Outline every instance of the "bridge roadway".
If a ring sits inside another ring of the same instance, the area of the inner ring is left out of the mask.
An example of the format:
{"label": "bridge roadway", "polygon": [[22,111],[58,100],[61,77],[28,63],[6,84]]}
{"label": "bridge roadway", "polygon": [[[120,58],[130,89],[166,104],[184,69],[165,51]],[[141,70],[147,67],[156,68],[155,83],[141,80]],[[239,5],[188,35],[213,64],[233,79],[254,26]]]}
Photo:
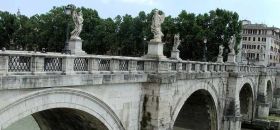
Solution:
{"label": "bridge roadway", "polygon": [[[267,117],[272,109],[276,110],[280,108],[279,74],[276,68],[271,67],[240,65],[233,63],[220,63],[189,61],[173,60],[168,59],[162,60],[148,59],[144,58],[91,55],[78,56],[53,53],[49,53],[10,51],[0,51],[0,130],[8,130],[15,127],[14,125],[26,126],[26,124],[19,124],[25,120],[34,121],[30,124],[36,124],[37,129],[48,130],[79,130],[83,129],[114,130],[185,130],[189,129],[198,130],[241,130],[241,124],[245,122],[249,123],[261,118],[262,119]],[[28,129],[35,126],[27,125]]]}

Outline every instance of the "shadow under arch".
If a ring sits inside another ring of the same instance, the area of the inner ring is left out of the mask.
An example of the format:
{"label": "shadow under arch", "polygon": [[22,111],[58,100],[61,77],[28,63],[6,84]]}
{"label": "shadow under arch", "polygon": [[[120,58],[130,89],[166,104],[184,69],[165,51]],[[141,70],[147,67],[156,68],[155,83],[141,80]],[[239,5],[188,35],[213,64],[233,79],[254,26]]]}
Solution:
{"label": "shadow under arch", "polygon": [[266,86],[266,91],[267,103],[269,103],[269,108],[272,108],[273,97],[273,93],[272,84],[271,80],[268,80]]}
{"label": "shadow under arch", "polygon": [[242,120],[245,121],[251,121],[253,119],[254,107],[253,103],[254,101],[253,96],[254,98],[252,87],[249,83],[245,83],[241,88],[239,92],[239,99],[240,109],[240,113],[242,116]]}
{"label": "shadow under arch", "polygon": [[53,109],[49,109],[37,112],[29,116],[19,120],[12,124],[4,130],[6,130],[36,130],[108,130],[108,128],[99,120],[95,117],[88,113],[77,109],[69,108],[51,108]]}
{"label": "shadow under arch", "polygon": [[185,93],[183,97],[180,99],[175,107],[174,111],[172,113],[172,117],[171,117],[174,123],[172,124],[172,128],[175,130],[188,129],[211,130],[217,130],[219,126],[218,125],[218,115],[217,104],[218,100],[215,89],[210,86],[209,84],[205,83],[204,85],[200,87],[196,85],[193,86],[193,89],[191,89]]}
{"label": "shadow under arch", "polygon": [[[110,130],[125,130],[121,122],[117,116],[109,106],[102,101],[91,94],[79,90],[67,88],[51,88],[30,93],[29,94],[10,104],[0,110],[0,125],[3,130],[13,123],[29,115],[34,114],[36,119],[36,112],[44,112],[46,110],[54,110],[58,112],[67,108],[67,110],[75,110],[79,112],[87,113],[99,120],[105,126]],[[76,111],[69,111],[72,112]]]}

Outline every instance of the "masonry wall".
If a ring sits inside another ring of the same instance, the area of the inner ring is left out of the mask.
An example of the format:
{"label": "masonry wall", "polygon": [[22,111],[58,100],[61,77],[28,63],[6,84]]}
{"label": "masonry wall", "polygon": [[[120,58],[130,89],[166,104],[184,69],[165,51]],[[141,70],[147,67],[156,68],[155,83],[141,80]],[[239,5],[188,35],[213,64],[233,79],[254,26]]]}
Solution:
{"label": "masonry wall", "polygon": [[[149,119],[146,124],[150,124],[150,127],[146,127],[147,130],[158,130],[173,129],[174,123],[177,118],[179,113],[185,102],[193,93],[200,90],[204,90],[209,92],[213,99],[215,104],[214,108],[217,113],[215,121],[219,125],[215,127],[219,128],[223,118],[224,101],[219,99],[226,96],[227,79],[225,78],[227,75],[222,73],[210,74],[207,75],[193,74],[192,76],[188,75],[179,75],[175,76],[170,75],[166,75],[158,77],[158,78],[163,80],[155,80],[159,82],[151,84],[147,83],[144,85],[146,100],[144,104],[146,108],[143,115],[150,115],[144,119]],[[194,118],[199,117],[197,118],[203,119],[206,113],[201,113],[200,112],[201,116],[195,116]],[[198,109],[207,109],[205,108],[200,108],[201,104]],[[186,110],[190,113],[192,111]],[[205,125],[206,128],[210,126]],[[163,79],[169,79],[168,81]]]}
{"label": "masonry wall", "polygon": [[[141,104],[140,105],[142,92],[141,87],[141,83],[128,83],[126,84],[113,84],[97,85],[91,86],[93,85],[75,87],[72,89],[77,89],[91,94],[101,100],[109,106],[116,114],[121,121],[123,125],[126,130],[138,130],[139,128],[139,120]],[[44,89],[48,89],[49,88],[45,88],[41,89],[23,89],[17,90],[19,89],[11,90],[4,90],[0,91],[0,109],[6,105],[11,103],[20,98],[33,92],[39,91]],[[70,88],[68,87],[63,87],[66,88]]]}

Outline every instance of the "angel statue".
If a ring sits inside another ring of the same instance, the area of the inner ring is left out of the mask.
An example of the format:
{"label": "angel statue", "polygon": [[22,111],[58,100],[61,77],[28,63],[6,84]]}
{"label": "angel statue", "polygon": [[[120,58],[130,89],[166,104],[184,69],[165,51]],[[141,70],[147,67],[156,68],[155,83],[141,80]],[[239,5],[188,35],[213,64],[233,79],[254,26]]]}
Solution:
{"label": "angel statue", "polygon": [[79,36],[82,30],[83,24],[84,18],[83,20],[83,15],[81,11],[79,12],[78,13],[75,9],[72,14],[72,16],[75,26],[74,30],[71,32],[71,38],[69,39],[76,39],[80,40],[81,38]]}
{"label": "angel statue", "polygon": [[180,34],[175,34],[174,36],[174,40],[173,49],[171,50],[175,51],[178,51],[178,47],[181,43],[180,36]]}
{"label": "angel statue", "polygon": [[160,16],[159,11],[160,10],[155,10],[155,12],[152,19],[151,31],[154,35],[154,38],[150,41],[155,42],[162,42],[162,37],[164,36],[162,32],[161,31],[161,24],[164,22],[165,16],[163,12]]}
{"label": "angel statue", "polygon": [[229,46],[228,44],[230,50],[230,54],[235,54],[235,52],[234,48],[236,40],[235,35],[234,35],[232,36],[231,37],[231,38],[229,42]]}
{"label": "angel statue", "polygon": [[224,46],[223,45],[219,45],[219,52],[218,56],[221,57],[223,53]]}

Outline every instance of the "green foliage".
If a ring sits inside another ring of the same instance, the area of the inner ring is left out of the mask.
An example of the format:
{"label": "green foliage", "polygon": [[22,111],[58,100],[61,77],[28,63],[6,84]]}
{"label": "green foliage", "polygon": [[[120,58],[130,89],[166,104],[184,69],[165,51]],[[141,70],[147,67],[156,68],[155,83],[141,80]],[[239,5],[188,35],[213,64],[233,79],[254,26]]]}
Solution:
{"label": "green foliage", "polygon": [[[203,39],[207,38],[208,42],[207,43],[207,59],[210,61],[215,61],[218,54],[218,46],[222,44],[225,46],[225,53],[228,48],[228,42],[231,36],[235,34],[237,38],[237,43],[239,43],[241,38],[240,34],[241,30],[241,24],[237,13],[220,9],[216,9],[204,14],[199,14],[197,15],[183,11],[176,17],[167,16],[162,26],[162,32],[164,33],[163,42],[165,42],[164,53],[165,55],[169,56],[173,45],[173,38],[176,33],[180,33],[182,43],[179,49],[181,52],[181,58],[187,60],[201,60],[202,58],[204,46]],[[113,19],[111,18],[104,19],[100,18],[97,11],[92,9],[82,7],[77,9],[82,11],[84,20],[83,25],[83,30],[80,37],[83,39],[83,49],[90,54],[104,54],[115,55],[136,56],[140,56],[144,55],[144,51],[147,52],[147,41],[153,38],[150,27],[154,10],[147,14],[142,11],[135,18],[127,14],[123,16],[119,15]],[[0,12],[0,47],[5,47],[10,48],[13,46],[19,46],[26,50],[32,50],[35,48],[46,48],[50,51],[61,52],[66,41],[66,33],[67,23],[70,27],[69,33],[73,28],[73,24],[71,16],[64,14],[64,7],[53,7],[49,12],[39,15],[35,15],[29,18],[23,15],[18,16],[7,12]],[[11,45],[12,42],[16,45]],[[146,41],[143,40],[145,36]]]}
{"label": "green foliage", "polygon": [[0,46],[2,47],[7,46],[11,43],[13,43],[13,39],[15,39],[16,35],[15,37],[16,32],[20,27],[20,25],[16,16],[17,15],[11,14],[8,12],[4,12],[0,11]]}
{"label": "green foliage", "polygon": [[[216,61],[218,53],[218,46],[222,44],[225,46],[225,51],[228,50],[228,43],[232,35],[235,35],[237,38],[237,47],[240,42],[241,38],[240,34],[241,30],[241,22],[239,21],[238,14],[228,11],[220,9],[216,9],[208,13],[196,15],[192,13],[188,13],[184,10],[179,14],[177,18],[166,17],[166,18],[163,24],[163,29],[164,37],[166,44],[166,48],[169,50],[165,50],[165,54],[169,55],[171,49],[172,43],[172,38],[175,33],[180,33],[182,43],[179,49],[181,52],[181,58],[187,60],[187,59],[194,60],[201,60],[203,56],[203,52],[204,46],[203,39],[206,38],[207,40],[207,59],[210,61]],[[225,58],[227,54],[226,52]]]}

